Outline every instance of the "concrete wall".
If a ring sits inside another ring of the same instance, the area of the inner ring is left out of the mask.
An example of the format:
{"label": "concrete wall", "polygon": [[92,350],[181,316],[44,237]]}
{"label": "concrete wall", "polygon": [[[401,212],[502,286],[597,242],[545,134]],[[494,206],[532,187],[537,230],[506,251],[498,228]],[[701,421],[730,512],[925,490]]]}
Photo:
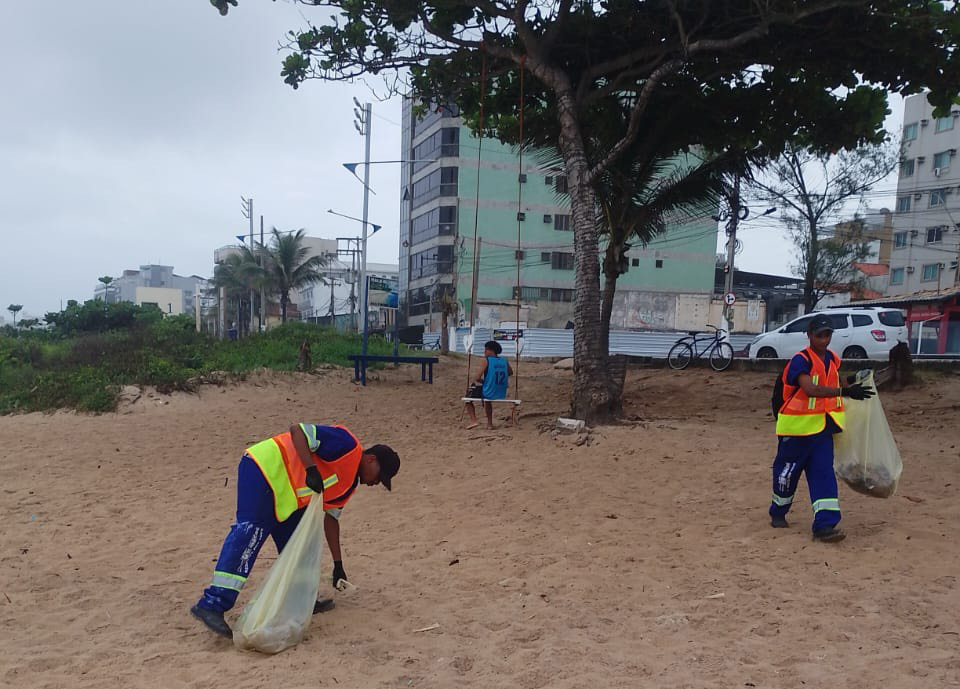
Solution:
{"label": "concrete wall", "polygon": [[137,287],[134,302],[138,305],[142,305],[146,303],[156,304],[165,315],[178,315],[184,313],[183,306],[183,291],[175,288],[145,287]]}

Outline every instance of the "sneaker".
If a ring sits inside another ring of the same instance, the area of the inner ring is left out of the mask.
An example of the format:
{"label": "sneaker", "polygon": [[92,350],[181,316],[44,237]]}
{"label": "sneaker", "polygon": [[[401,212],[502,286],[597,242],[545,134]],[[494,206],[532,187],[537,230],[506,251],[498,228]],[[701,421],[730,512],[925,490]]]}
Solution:
{"label": "sneaker", "polygon": [[210,630],[219,635],[229,638],[233,637],[232,630],[226,622],[223,613],[201,608],[195,604],[190,610],[191,614],[206,625]]}
{"label": "sneaker", "polygon": [[841,541],[847,536],[839,527],[829,527],[823,529],[815,530],[813,533],[813,540],[814,540],[826,543],[833,543]]}
{"label": "sneaker", "polygon": [[788,528],[788,523],[784,517],[771,517],[771,527],[776,528]]}
{"label": "sneaker", "polygon": [[313,610],[313,614],[323,613],[331,610],[336,606],[333,600],[329,598],[325,599],[316,601]]}

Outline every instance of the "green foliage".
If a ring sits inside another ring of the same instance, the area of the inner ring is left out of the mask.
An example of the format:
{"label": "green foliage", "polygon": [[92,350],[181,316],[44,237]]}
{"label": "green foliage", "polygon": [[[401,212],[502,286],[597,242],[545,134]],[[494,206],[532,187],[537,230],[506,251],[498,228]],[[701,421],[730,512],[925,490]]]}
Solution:
{"label": "green foliage", "polygon": [[[285,371],[295,370],[301,343],[308,342],[314,362],[349,366],[348,355],[360,352],[359,336],[295,322],[237,341],[218,341],[195,331],[193,321],[188,315],[157,319],[146,310],[123,320],[127,327],[103,332],[83,332],[67,338],[55,332],[21,331],[16,338],[0,335],[0,414],[70,408],[90,412],[112,411],[116,408],[120,387],[124,385],[153,385],[161,392],[194,389],[198,378],[216,371],[242,376],[251,371],[264,368]],[[55,321],[75,328],[78,323],[90,324],[84,317],[84,306],[73,304],[71,315],[55,314]],[[392,354],[392,344],[380,338],[370,338],[370,353]],[[102,327],[102,321],[93,318],[93,326]],[[95,301],[102,310],[106,305]]]}

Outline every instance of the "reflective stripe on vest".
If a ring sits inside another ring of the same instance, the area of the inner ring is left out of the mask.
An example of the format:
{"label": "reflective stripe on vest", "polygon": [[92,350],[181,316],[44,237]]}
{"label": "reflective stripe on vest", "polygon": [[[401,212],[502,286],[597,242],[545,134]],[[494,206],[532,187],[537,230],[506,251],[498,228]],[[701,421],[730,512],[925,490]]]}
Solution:
{"label": "reflective stripe on vest", "polygon": [[[819,398],[808,397],[801,387],[788,385],[787,381],[788,363],[782,374],[785,402],[777,418],[776,431],[778,436],[809,436],[822,432],[826,427],[827,413],[842,431],[845,425],[845,416],[842,397]],[[830,368],[826,370],[822,358],[809,348],[803,353],[811,365],[811,379],[815,385],[820,385],[823,380],[825,386],[840,388],[839,369],[841,359],[832,353]]]}
{"label": "reflective stripe on vest", "polygon": [[[276,517],[279,522],[285,521],[294,512],[307,506],[313,494],[313,490],[305,485],[306,473],[293,444],[291,434],[287,432],[256,444],[245,451],[257,465],[273,491]],[[342,508],[350,498],[357,477],[362,451],[359,441],[349,430],[338,426],[342,430],[346,431],[355,442],[354,448],[335,461],[322,460],[313,455],[313,459],[322,477],[324,486],[324,509]]]}

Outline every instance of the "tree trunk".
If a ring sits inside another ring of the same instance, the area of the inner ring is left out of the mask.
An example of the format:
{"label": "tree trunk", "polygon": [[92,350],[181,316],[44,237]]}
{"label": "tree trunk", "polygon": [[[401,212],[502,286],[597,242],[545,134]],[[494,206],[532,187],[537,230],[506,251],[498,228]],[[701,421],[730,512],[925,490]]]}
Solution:
{"label": "tree trunk", "polygon": [[601,299],[601,350],[609,356],[609,345],[610,325],[617,282],[621,272],[621,265],[625,251],[625,247],[617,245],[612,239],[607,247],[603,263],[604,284]]}
{"label": "tree trunk", "polygon": [[816,287],[818,256],[819,252],[817,227],[815,222],[810,222],[810,228],[809,243],[807,259],[806,272],[804,284],[804,305],[805,313],[810,313],[815,307],[818,300],[815,293]]}
{"label": "tree trunk", "polygon": [[569,184],[575,251],[574,350],[574,384],[572,397],[571,412],[574,417],[590,422],[609,420],[619,415],[622,407],[621,400],[607,368],[607,352],[603,350],[601,342],[601,324],[598,239],[596,229],[596,202],[594,189],[584,181],[589,168],[584,145],[578,125],[574,100],[572,92],[558,92],[559,117],[561,126],[560,147],[563,153]]}
{"label": "tree trunk", "polygon": [[284,324],[286,323],[287,311],[288,295],[288,291],[282,290],[280,294],[281,323]]}
{"label": "tree trunk", "polygon": [[448,319],[448,314],[446,308],[442,312],[441,321],[440,344],[440,350],[442,354],[449,354],[449,342]]}

